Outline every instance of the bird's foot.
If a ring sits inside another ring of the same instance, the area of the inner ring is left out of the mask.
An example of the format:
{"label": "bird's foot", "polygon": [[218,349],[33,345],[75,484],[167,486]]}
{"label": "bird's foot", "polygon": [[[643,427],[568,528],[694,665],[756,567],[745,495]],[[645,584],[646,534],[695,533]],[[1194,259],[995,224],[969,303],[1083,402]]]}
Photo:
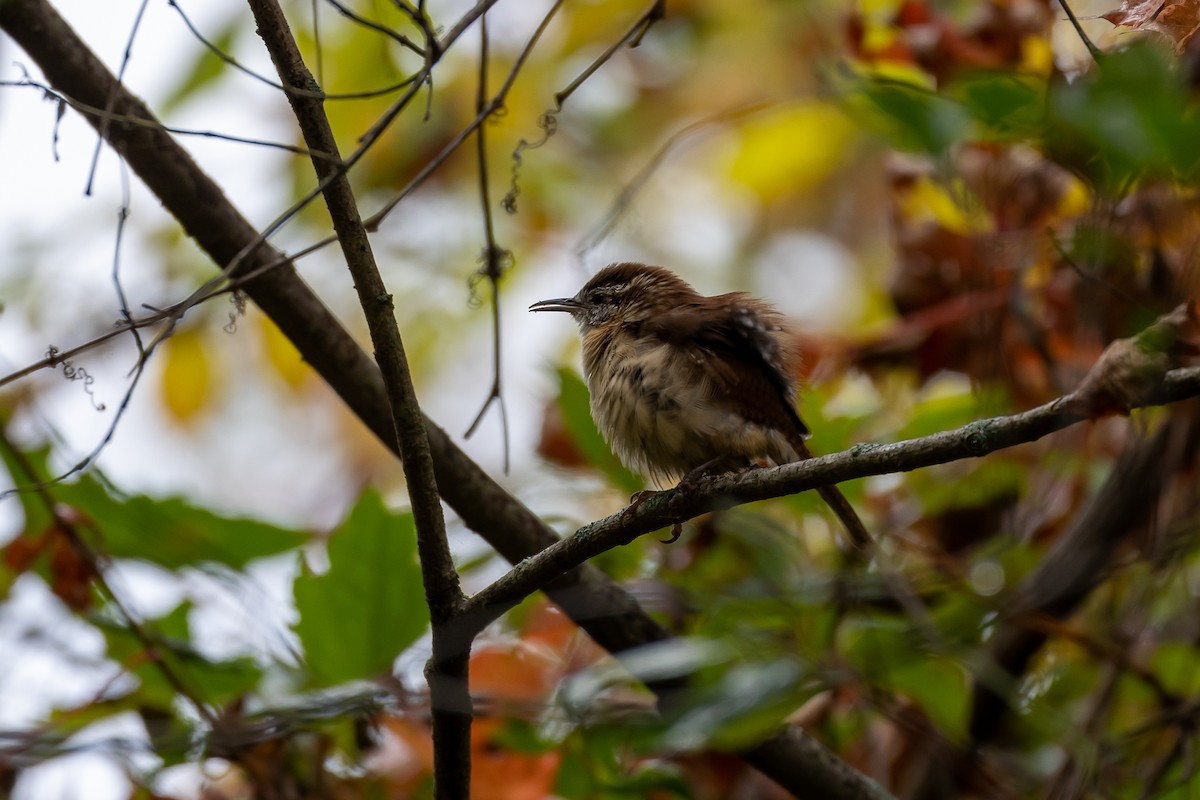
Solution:
{"label": "bird's foot", "polygon": [[[644,490],[634,493],[630,498],[630,504],[621,514],[620,522],[623,524],[629,521],[638,508],[646,501],[663,492],[652,490]],[[670,539],[660,540],[663,544],[669,544],[673,543],[679,539],[682,533],[682,523],[675,523],[672,527]]]}
{"label": "bird's foot", "polygon": [[732,471],[740,471],[746,468],[745,461],[739,457],[720,456],[712,459],[691,470],[685,474],[676,486],[668,506],[670,508],[676,508],[683,502],[683,498],[687,495],[700,488],[706,479]]}
{"label": "bird's foot", "polygon": [[645,490],[636,492],[630,496],[630,505],[621,513],[620,522],[623,524],[627,523],[642,504],[651,498],[661,493],[661,492],[653,490]]}

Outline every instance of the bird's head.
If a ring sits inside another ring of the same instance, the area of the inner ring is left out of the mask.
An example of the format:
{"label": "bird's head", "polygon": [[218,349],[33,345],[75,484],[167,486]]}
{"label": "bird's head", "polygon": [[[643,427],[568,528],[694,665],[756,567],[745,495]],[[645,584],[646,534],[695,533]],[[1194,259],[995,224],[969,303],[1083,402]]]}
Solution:
{"label": "bird's head", "polygon": [[594,328],[612,324],[634,323],[700,298],[690,285],[666,268],[630,262],[608,265],[594,276],[574,297],[545,300],[530,305],[530,311],[560,311],[570,313],[584,333]]}

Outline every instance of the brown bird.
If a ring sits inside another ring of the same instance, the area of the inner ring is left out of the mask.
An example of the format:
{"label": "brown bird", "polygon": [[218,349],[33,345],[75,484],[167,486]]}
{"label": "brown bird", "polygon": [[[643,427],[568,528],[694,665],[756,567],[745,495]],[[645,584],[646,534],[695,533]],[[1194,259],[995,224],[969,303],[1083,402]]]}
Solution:
{"label": "brown bird", "polygon": [[[782,314],[766,303],[741,292],[705,297],[668,269],[636,263],[615,263],[601,270],[575,296],[534,303],[529,310],[569,312],[579,325],[592,415],[608,444],[627,467],[661,484],[679,478],[683,485],[707,474],[744,468],[762,460],[778,465],[813,457],[803,440],[810,433],[795,409],[796,384],[793,368],[798,358],[787,336]],[[835,485],[817,489],[840,519],[857,547],[872,541],[856,512]]]}

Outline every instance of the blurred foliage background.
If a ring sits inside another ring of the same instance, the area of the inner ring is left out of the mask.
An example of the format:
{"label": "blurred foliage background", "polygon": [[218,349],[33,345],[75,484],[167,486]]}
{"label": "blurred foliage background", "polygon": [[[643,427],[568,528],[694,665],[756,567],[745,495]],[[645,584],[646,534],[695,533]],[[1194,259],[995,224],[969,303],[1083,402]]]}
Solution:
{"label": "blurred foliage background", "polygon": [[[805,355],[802,409],[818,453],[921,435],[1045,403],[1073,389],[1111,340],[1130,336],[1197,292],[1196,10],[1189,3],[1077,3],[1096,56],[1058,6],[1041,0],[812,2],[669,0],[660,20],[647,0],[578,0],[558,8],[486,129],[486,179],[497,244],[506,251],[498,302],[480,270],[485,239],[476,148],[454,143],[478,113],[480,26],[446,54],[419,102],[398,118],[350,175],[365,214],[404,197],[373,234],[426,412],[513,493],[563,532],[616,511],[643,482],[619,466],[590,423],[573,330],[562,321],[523,315],[530,301],[573,293],[592,271],[616,259],[668,264],[705,293],[744,289],[769,299],[796,320]],[[842,486],[880,541],[870,565],[845,563],[829,512],[809,493],[695,519],[673,546],[647,537],[596,560],[680,638],[641,655],[640,676],[696,674],[688,700],[669,718],[657,716],[637,683],[540,596],[530,599],[480,639],[472,659],[474,796],[485,798],[778,797],[781,791],[730,754],[790,720],[899,797],[1190,797],[1200,792],[1194,732],[1200,713],[1195,405],[1185,404],[1082,425],[995,455]],[[257,310],[219,299],[193,309],[150,362],[110,440],[138,351],[127,336],[0,387],[1,449],[11,486],[31,487],[69,470],[104,442],[95,464],[63,481],[3,496],[0,573],[0,793],[19,797],[425,797],[432,769],[424,679],[428,621],[399,469]],[[114,272],[134,311],[175,303],[213,275],[213,265],[106,151],[85,197],[95,135],[70,111],[60,120],[12,67],[1,99],[4,167],[36,198],[11,201],[0,241],[0,364],[6,373],[105,333],[120,316]],[[125,77],[169,126],[299,145],[283,95],[247,74],[273,75],[247,9],[235,2],[147,3]],[[395,2],[285,2],[346,153],[396,96],[351,97],[401,83],[422,61],[398,39],[422,34]],[[1045,560],[1112,485],[1121,452],[1160,439],[1167,476],[1145,511],[1074,604],[1013,619]],[[184,142],[255,224],[263,226],[315,185],[308,159],[259,144],[183,135]],[[486,97],[498,90],[552,3],[503,0],[487,15]],[[328,248],[297,262],[302,275],[360,339],[367,338],[344,267]],[[116,69],[139,5],[62,9]],[[468,589],[479,589],[506,567],[471,532],[452,524],[452,541]],[[324,206],[313,202],[272,240],[296,252],[330,233]],[[508,439],[497,406],[464,438],[492,383],[492,310],[498,312]],[[995,669],[1005,624],[1043,637],[1013,675]],[[432,26],[449,29],[471,3],[429,2]],[[638,43],[592,64],[633,29]],[[1005,702],[988,718],[989,691]]]}

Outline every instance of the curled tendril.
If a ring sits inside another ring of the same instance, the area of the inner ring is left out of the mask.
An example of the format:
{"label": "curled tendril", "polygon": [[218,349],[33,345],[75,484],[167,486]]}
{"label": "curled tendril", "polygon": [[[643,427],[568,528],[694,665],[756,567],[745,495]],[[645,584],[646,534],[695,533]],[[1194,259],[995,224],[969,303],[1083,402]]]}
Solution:
{"label": "curled tendril", "polygon": [[523,164],[523,154],[525,150],[541,148],[558,131],[557,111],[546,111],[538,118],[537,125],[544,133],[538,140],[531,142],[522,138],[512,153],[512,163],[510,188],[501,201],[501,207],[509,214],[517,213],[517,199],[520,193],[519,180],[521,168]]}
{"label": "curled tendril", "polygon": [[61,364],[64,377],[70,382],[81,382],[84,391],[95,410],[101,412],[106,410],[105,404],[97,401],[92,387],[96,379],[83,367],[77,367],[68,360],[58,360],[59,349],[52,345],[47,348],[46,357],[56,365]]}
{"label": "curled tendril", "polygon": [[233,307],[229,314],[227,323],[222,329],[228,334],[232,334],[236,333],[238,324],[238,319],[245,315],[247,303],[246,295],[240,290],[236,290],[230,294],[230,302]]}
{"label": "curled tendril", "polygon": [[467,282],[469,291],[468,304],[471,309],[478,309],[484,304],[478,293],[478,285],[486,279],[493,282],[499,280],[511,267],[513,263],[513,256],[511,251],[505,248],[485,246],[477,260],[479,268],[469,276]]}

